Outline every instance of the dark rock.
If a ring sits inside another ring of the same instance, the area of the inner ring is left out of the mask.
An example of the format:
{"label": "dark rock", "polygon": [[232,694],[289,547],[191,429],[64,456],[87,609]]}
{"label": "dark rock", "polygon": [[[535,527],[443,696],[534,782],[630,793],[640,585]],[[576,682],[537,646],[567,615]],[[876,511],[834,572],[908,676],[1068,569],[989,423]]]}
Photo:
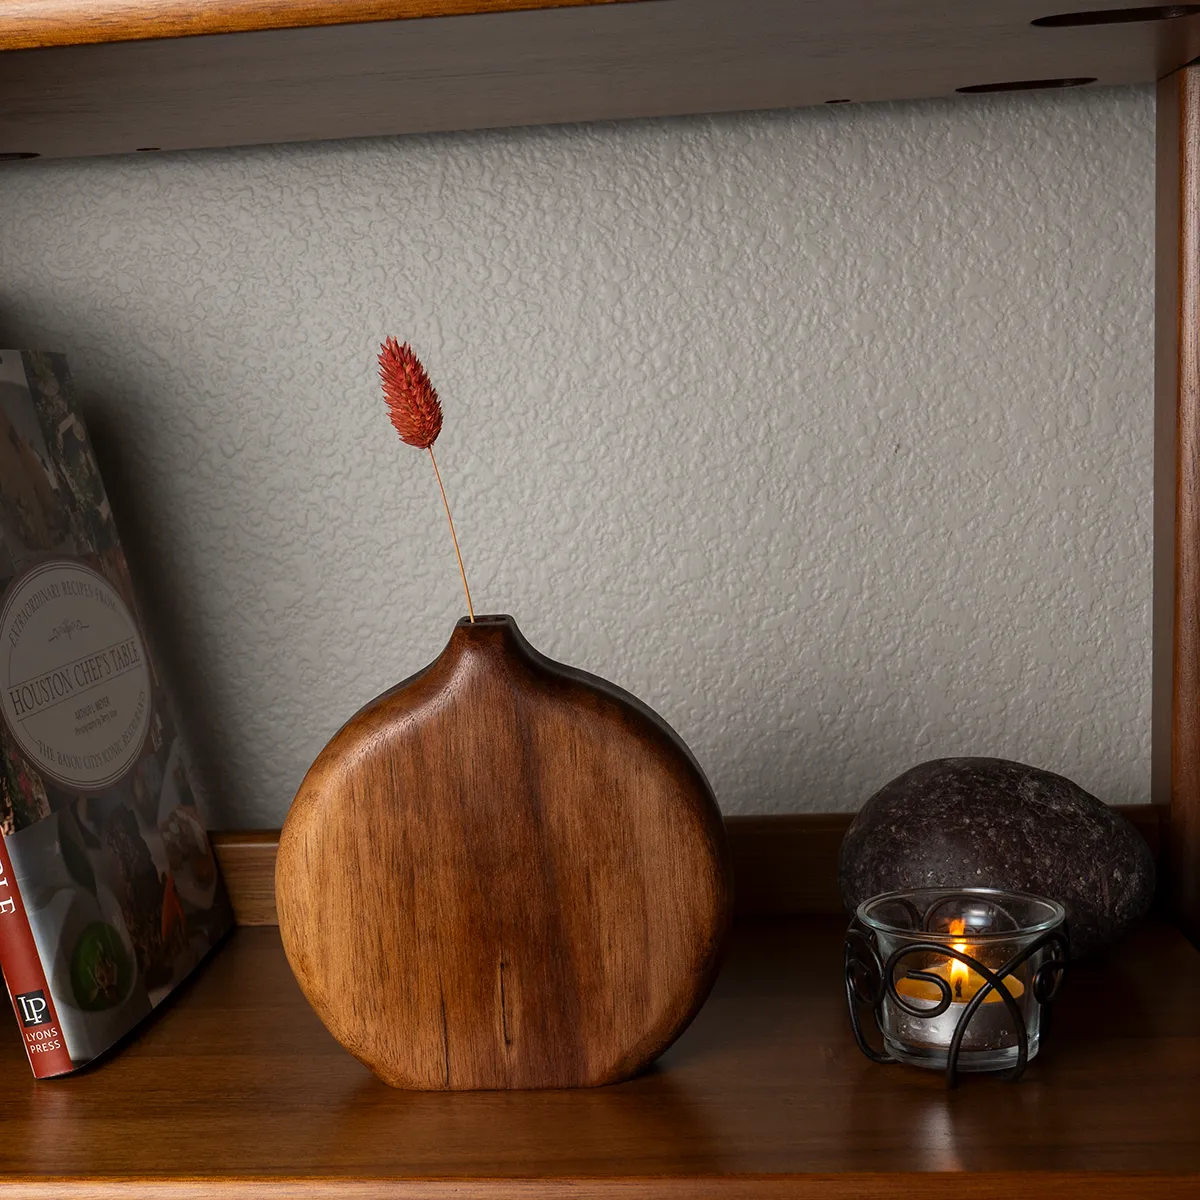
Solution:
{"label": "dark rock", "polygon": [[1073,957],[1083,957],[1111,944],[1150,906],[1155,886],[1155,864],[1147,843],[1124,818],[1066,778],[1032,767],[1003,759],[959,758],[931,761],[912,768],[883,787],[861,808],[842,843],[838,884],[850,912],[865,898],[900,888],[979,886],[1028,892],[1057,900],[1066,909]]}

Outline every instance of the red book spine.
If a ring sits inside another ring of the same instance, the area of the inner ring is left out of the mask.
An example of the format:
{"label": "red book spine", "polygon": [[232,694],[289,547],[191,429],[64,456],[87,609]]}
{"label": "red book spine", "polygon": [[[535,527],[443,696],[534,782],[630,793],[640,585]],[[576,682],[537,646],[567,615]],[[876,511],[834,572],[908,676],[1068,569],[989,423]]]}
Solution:
{"label": "red book spine", "polygon": [[4,837],[0,835],[0,964],[14,1007],[33,1073],[38,1078],[60,1075],[73,1069],[19,889],[17,885]]}

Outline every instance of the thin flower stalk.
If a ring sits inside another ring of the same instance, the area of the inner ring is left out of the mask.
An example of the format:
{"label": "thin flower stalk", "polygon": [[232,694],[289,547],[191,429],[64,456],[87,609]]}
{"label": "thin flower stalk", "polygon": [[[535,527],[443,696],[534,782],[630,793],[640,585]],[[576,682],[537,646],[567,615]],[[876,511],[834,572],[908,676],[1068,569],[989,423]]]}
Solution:
{"label": "thin flower stalk", "polygon": [[408,343],[398,344],[394,337],[388,337],[381,347],[378,360],[381,383],[391,422],[402,442],[429,453],[448,522],[471,623],[475,622],[474,609],[456,533],[444,486],[433,450],[433,445],[441,431],[443,415],[438,395],[424,368]]}

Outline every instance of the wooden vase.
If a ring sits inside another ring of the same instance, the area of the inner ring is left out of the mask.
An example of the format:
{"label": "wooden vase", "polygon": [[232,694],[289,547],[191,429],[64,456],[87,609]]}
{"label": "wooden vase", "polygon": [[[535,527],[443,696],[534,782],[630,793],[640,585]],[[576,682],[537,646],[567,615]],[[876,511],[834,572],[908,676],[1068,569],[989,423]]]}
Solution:
{"label": "wooden vase", "polygon": [[437,660],[360,711],[336,734],[309,771],[287,817],[280,841],[276,880],[279,925],[289,962],[307,998],[333,1035],[391,1086],[420,1089],[559,1088],[605,1084],[632,1076],[664,1051],[691,1021],[712,986],[731,911],[731,888],[723,821],[703,773],[678,735],[646,705],[608,682],[549,660],[529,645],[510,616],[460,621]]}

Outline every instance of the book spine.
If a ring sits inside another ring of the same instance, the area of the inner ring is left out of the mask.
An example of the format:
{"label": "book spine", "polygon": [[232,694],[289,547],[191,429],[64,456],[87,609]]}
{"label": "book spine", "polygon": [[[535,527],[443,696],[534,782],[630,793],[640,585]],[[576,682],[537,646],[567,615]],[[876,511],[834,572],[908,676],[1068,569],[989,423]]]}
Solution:
{"label": "book spine", "polygon": [[4,838],[0,835],[0,966],[12,1000],[34,1077],[43,1078],[68,1073],[73,1067],[36,946]]}

